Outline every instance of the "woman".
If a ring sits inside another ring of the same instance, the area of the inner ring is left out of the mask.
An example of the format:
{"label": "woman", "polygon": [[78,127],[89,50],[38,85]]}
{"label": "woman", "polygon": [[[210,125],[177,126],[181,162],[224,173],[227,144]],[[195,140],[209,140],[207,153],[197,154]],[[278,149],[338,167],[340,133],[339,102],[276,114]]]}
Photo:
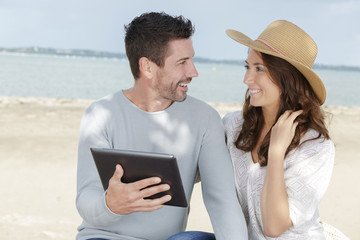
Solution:
{"label": "woman", "polygon": [[244,82],[248,87],[242,111],[227,114],[223,119],[226,130],[227,142],[235,170],[237,192],[248,226],[249,239],[326,239],[319,218],[318,205],[325,192],[330,180],[333,167],[335,150],[324,122],[324,115],[321,109],[326,97],[326,90],[319,76],[311,69],[317,54],[317,47],[312,38],[301,29],[288,21],[280,20],[270,24],[256,40],[252,40],[245,35],[234,30],[227,30],[227,34],[236,41],[249,47]]}

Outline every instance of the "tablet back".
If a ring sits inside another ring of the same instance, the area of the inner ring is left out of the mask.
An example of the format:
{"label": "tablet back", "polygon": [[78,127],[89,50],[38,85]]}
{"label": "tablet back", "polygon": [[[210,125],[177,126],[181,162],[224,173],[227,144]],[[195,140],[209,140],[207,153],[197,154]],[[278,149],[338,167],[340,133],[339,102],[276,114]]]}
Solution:
{"label": "tablet back", "polygon": [[156,194],[150,197],[151,199],[160,197],[168,194],[173,197],[170,201],[165,203],[165,205],[169,205],[187,207],[187,203],[176,159],[173,155],[147,152],[124,150],[97,148],[90,148],[91,152],[93,156],[103,187],[106,191],[110,179],[113,175],[117,164],[120,164],[124,170],[124,174],[121,181],[125,183],[129,183],[151,177],[160,177],[162,180],[161,184],[165,183],[170,185],[170,190]]}

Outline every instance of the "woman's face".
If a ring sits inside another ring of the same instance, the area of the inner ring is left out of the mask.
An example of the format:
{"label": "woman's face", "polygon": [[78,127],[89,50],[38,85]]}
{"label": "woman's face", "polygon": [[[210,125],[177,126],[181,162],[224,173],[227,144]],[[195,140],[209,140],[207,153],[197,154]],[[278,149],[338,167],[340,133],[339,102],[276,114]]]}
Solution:
{"label": "woman's face", "polygon": [[281,90],[272,80],[269,76],[268,71],[264,64],[260,54],[257,50],[250,49],[248,56],[245,62],[246,72],[244,79],[244,83],[248,86],[250,97],[250,103],[252,106],[273,109],[276,113],[278,109],[280,104],[280,100]]}

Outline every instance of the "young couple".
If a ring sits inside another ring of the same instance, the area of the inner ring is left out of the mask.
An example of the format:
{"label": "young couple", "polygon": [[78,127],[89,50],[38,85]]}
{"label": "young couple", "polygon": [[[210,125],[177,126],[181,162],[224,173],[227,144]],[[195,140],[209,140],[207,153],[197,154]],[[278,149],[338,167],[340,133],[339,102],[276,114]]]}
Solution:
{"label": "young couple", "polygon": [[[94,239],[148,240],[211,239],[326,239],[319,221],[318,205],[330,181],[334,159],[334,147],[324,123],[324,115],[321,108],[327,96],[322,80],[311,70],[317,53],[316,43],[302,29],[285,20],[272,22],[255,41],[234,29],[226,32],[232,39],[250,48],[245,62],[246,72],[243,82],[248,86],[242,111],[227,114],[222,120],[216,111],[204,102],[187,95],[188,86],[198,73],[193,62],[194,51],[191,38],[194,28],[190,20],[161,13],[151,12],[137,17],[126,27],[125,46],[131,70],[135,80],[132,88],[116,92],[93,103],[86,111],[81,122],[79,141],[76,206],[83,220],[78,229],[77,240]],[[160,178],[154,177],[126,184],[121,181],[124,169],[118,164],[105,194],[90,152],[90,147],[98,147],[169,153],[176,155],[187,200],[190,201],[196,174],[200,173],[203,198],[215,233],[195,232],[184,232],[190,209],[163,205],[172,198],[168,195],[151,200],[146,197],[168,190],[170,186],[165,184],[148,187],[160,182]]]}

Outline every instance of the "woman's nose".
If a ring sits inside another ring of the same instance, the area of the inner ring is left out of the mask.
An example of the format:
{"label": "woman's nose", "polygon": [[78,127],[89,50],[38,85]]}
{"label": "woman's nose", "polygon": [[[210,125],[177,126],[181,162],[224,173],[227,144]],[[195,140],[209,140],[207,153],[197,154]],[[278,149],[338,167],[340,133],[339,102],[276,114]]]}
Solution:
{"label": "woman's nose", "polygon": [[248,85],[253,82],[253,77],[249,70],[246,71],[246,72],[243,80],[244,84]]}

